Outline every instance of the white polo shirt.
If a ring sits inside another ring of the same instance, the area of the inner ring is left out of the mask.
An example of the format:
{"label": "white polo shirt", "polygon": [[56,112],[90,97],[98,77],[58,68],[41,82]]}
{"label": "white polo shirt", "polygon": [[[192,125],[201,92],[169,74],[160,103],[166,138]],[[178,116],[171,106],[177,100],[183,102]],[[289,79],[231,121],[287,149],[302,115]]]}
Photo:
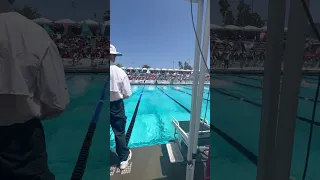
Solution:
{"label": "white polo shirt", "polygon": [[110,65],[110,102],[115,101],[122,99],[125,99],[131,96],[132,92],[131,91],[130,82],[128,77],[126,73],[120,68],[115,65]]}
{"label": "white polo shirt", "polygon": [[36,117],[42,120],[51,118],[60,115],[64,110],[69,101],[69,97],[66,84],[63,63],[56,46],[43,28],[32,21],[15,12],[9,12],[0,14],[0,100],[0,126],[5,126],[19,123],[23,123],[31,119]]}

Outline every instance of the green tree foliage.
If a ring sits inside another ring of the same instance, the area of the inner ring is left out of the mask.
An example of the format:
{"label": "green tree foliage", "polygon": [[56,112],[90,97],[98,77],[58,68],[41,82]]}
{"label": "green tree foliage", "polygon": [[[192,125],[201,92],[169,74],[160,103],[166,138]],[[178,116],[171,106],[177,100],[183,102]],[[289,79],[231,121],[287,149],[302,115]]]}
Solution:
{"label": "green tree foliage", "polygon": [[32,20],[35,19],[40,18],[41,16],[41,15],[38,11],[38,10],[29,6],[25,6],[22,8],[18,8],[14,9],[14,10],[27,18]]}
{"label": "green tree foliage", "polygon": [[193,69],[185,60],[183,69],[186,70],[192,70]]}
{"label": "green tree foliage", "polygon": [[110,19],[110,10],[106,10],[108,11],[105,11],[103,17],[103,21],[109,21]]}
{"label": "green tree foliage", "polygon": [[116,66],[121,67],[119,68],[123,67],[123,65],[119,63],[117,63]]}
{"label": "green tree foliage", "polygon": [[252,13],[251,11],[251,7],[247,4],[244,3],[244,0],[241,0],[238,5],[237,8],[238,12],[237,17],[235,21],[235,23],[237,26],[241,26],[241,27],[249,25],[258,27],[262,27],[264,24],[264,23],[261,18],[261,16],[257,13]]}
{"label": "green tree foliage", "polygon": [[146,69],[150,68],[150,66],[145,64],[145,65],[142,66],[142,68],[148,68]]}
{"label": "green tree foliage", "polygon": [[184,69],[183,64],[180,60],[178,63],[179,69]]}
{"label": "green tree foliage", "polygon": [[232,15],[232,11],[229,10],[230,6],[229,2],[227,1],[229,0],[219,0],[220,12],[220,13],[222,17],[222,22],[225,26],[227,23],[226,21],[230,21],[230,19],[226,20],[228,19],[225,18],[229,17],[230,18],[230,11]]}
{"label": "green tree foliage", "polygon": [[219,0],[220,12],[220,13],[222,17],[222,23],[225,25],[229,25],[234,24],[241,27],[249,25],[258,27],[262,27],[264,24],[264,22],[259,14],[254,12],[251,12],[251,8],[249,4],[244,3],[244,0],[240,0],[238,5],[237,8],[238,13],[237,14],[236,19],[234,16],[232,10],[230,10],[230,5],[228,1],[229,0]]}

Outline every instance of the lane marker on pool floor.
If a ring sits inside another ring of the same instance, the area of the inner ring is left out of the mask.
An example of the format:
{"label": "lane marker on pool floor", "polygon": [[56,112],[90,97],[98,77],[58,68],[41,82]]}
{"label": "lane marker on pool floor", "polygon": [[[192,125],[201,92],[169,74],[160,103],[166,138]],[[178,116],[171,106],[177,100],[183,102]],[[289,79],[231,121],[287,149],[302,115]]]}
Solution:
{"label": "lane marker on pool floor", "polygon": [[129,143],[132,131],[134,127],[135,122],[138,111],[142,96],[144,92],[145,84],[143,87],[137,103],[132,117],[131,121],[126,134],[126,139],[128,145]]}
{"label": "lane marker on pool floor", "polygon": [[[193,95],[189,93],[181,90],[180,89],[176,89],[171,87],[171,89],[175,90],[182,93],[187,94],[191,96]],[[203,98],[203,100],[210,101],[209,99]]]}

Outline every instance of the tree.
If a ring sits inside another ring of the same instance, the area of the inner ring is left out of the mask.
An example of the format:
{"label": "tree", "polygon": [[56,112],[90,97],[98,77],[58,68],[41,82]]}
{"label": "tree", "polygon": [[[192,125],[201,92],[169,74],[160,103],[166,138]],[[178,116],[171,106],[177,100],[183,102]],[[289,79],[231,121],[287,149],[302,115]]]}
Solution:
{"label": "tree", "polygon": [[186,70],[192,70],[193,69],[185,60],[183,69]]}
{"label": "tree", "polygon": [[108,11],[105,11],[103,17],[103,21],[109,21],[110,19],[110,10],[106,10]]}
{"label": "tree", "polygon": [[121,67],[119,68],[123,67],[123,65],[119,63],[117,63],[116,66]]}
{"label": "tree", "polygon": [[258,27],[262,27],[264,25],[264,21],[262,20],[260,15],[258,13],[254,13],[250,12],[251,7],[247,4],[244,3],[244,0],[241,0],[238,5],[237,10],[238,8],[238,12],[237,17],[235,23],[237,26],[241,26],[241,27],[249,25]]}
{"label": "tree", "polygon": [[184,69],[183,64],[180,60],[178,63],[179,69]]}
{"label": "tree", "polygon": [[146,68],[149,69],[150,67],[150,66],[145,64],[145,65],[142,66],[142,68]]}
{"label": "tree", "polygon": [[[226,24],[228,20],[229,22],[230,20],[229,18],[227,21],[226,17],[230,18],[231,17],[227,16],[228,12],[230,16],[230,12],[231,12],[232,15],[232,11],[230,11],[229,12],[230,5],[228,1],[229,0],[219,0],[220,12],[220,13],[222,17],[222,22],[224,25],[228,25]],[[234,20],[233,16],[232,17]]]}
{"label": "tree", "polygon": [[227,11],[225,16],[224,19],[224,25],[233,25],[235,23],[235,19],[233,15],[233,13],[230,9],[229,11]]}
{"label": "tree", "polygon": [[38,11],[38,10],[29,6],[25,6],[22,8],[18,8],[14,9],[14,10],[27,18],[32,20],[35,19],[40,18],[41,16],[41,15]]}

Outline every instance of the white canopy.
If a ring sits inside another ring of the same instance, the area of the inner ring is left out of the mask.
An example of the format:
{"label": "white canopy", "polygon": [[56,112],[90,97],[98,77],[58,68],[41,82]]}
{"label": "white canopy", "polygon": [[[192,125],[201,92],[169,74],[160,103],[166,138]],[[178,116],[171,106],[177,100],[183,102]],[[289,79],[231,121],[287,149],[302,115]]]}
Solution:
{"label": "white canopy", "polygon": [[160,70],[167,71],[165,70],[168,70],[164,68]]}
{"label": "white canopy", "polygon": [[142,70],[147,70],[147,68],[142,68]]}
{"label": "white canopy", "polygon": [[34,19],[33,21],[38,24],[49,24],[53,23],[53,21],[42,17],[40,18]]}
{"label": "white canopy", "polygon": [[155,70],[153,68],[149,68],[149,70]]}
{"label": "white canopy", "polygon": [[173,71],[173,69],[168,69],[168,71]]}
{"label": "white canopy", "polygon": [[243,27],[244,30],[247,31],[259,31],[263,30],[260,28],[248,25],[248,26]]}
{"label": "white canopy", "polygon": [[160,68],[156,68],[155,70],[160,71],[161,69]]}
{"label": "white canopy", "polygon": [[89,20],[85,20],[78,22],[81,24],[85,22],[86,24],[91,25],[99,25],[99,23],[91,19],[87,19]]}
{"label": "white canopy", "polygon": [[223,27],[219,26],[220,25],[210,24],[210,29],[217,30],[223,29]]}
{"label": "white canopy", "polygon": [[128,68],[126,68],[130,70],[134,68],[130,67]]}
{"label": "white canopy", "polygon": [[242,30],[244,29],[238,26],[232,25],[228,25],[224,27],[224,29],[229,30]]}
{"label": "white canopy", "polygon": [[134,69],[141,70],[139,69],[142,69],[138,67]]}
{"label": "white canopy", "polygon": [[70,19],[61,19],[56,21],[55,22],[55,23],[64,24],[76,24],[76,22]]}

